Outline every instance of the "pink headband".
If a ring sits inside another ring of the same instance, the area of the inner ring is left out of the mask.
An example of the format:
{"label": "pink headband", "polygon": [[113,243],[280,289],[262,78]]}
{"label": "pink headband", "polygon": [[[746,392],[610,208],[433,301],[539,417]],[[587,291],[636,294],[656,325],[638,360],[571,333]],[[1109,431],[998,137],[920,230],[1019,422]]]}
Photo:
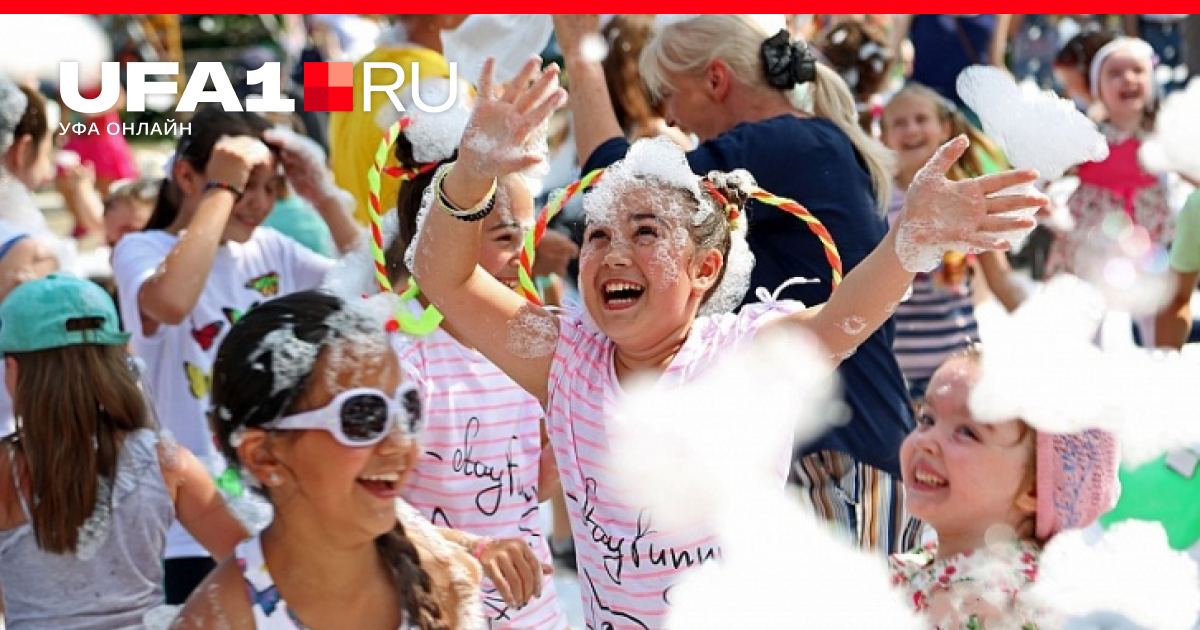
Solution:
{"label": "pink headband", "polygon": [[1036,538],[1044,542],[1062,530],[1087,527],[1103,514],[1113,508],[1120,493],[1120,486],[1117,475],[1119,454],[1115,437],[1110,433],[1099,430],[1091,430],[1080,433],[1064,434],[1037,432],[1036,456],[1037,492]]}
{"label": "pink headband", "polygon": [[[1155,56],[1153,48],[1142,39],[1130,37],[1118,37],[1098,50],[1092,60],[1089,70],[1089,78],[1092,97],[1097,100],[1099,99],[1099,83],[1100,71],[1105,60],[1115,52],[1119,50],[1128,50],[1147,61],[1153,71]],[[1152,103],[1157,95],[1154,81],[1152,76],[1151,85],[1151,93],[1149,98]]]}

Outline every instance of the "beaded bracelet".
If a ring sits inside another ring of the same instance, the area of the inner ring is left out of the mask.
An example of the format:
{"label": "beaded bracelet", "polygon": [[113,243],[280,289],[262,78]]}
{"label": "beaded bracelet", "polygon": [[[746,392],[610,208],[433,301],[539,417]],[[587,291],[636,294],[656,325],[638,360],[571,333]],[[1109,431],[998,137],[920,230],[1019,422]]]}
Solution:
{"label": "beaded bracelet", "polygon": [[497,180],[493,179],[490,189],[484,199],[479,202],[474,206],[469,208],[461,208],[452,202],[445,193],[443,187],[443,180],[452,167],[441,170],[435,178],[433,185],[440,204],[447,213],[460,220],[471,222],[478,221],[489,215],[494,208]]}
{"label": "beaded bracelet", "polygon": [[202,187],[202,194],[206,193],[210,190],[226,190],[232,193],[236,200],[240,200],[243,195],[243,191],[232,185],[223,182],[215,181],[209,181]]}

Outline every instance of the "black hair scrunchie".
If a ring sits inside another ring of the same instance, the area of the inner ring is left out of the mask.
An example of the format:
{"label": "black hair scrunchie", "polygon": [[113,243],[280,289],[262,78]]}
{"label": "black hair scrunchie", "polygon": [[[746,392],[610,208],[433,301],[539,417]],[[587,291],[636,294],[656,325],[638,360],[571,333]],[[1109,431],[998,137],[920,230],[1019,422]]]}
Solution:
{"label": "black hair scrunchie", "polygon": [[764,41],[760,50],[768,83],[777,89],[786,90],[813,81],[816,76],[816,58],[806,42],[800,41],[793,42],[787,30],[780,30],[777,34]]}

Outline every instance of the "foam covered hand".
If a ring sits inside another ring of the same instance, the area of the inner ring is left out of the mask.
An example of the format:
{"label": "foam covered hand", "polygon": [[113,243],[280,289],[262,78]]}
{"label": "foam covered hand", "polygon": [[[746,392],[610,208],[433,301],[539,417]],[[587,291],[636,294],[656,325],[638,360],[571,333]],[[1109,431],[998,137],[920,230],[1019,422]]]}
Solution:
{"label": "foam covered hand", "polygon": [[927,272],[936,268],[947,251],[988,250],[1006,250],[1011,244],[1001,236],[1007,233],[1031,231],[1036,223],[1031,217],[1006,214],[1021,209],[1043,207],[1049,200],[1035,189],[1007,194],[996,194],[1008,188],[1031,183],[1037,179],[1037,172],[1032,170],[1009,171],[958,181],[948,180],[946,173],[968,148],[969,142],[965,136],[959,136],[944,144],[917,174],[906,195],[905,207],[898,220],[896,238],[897,254],[906,270],[913,272]]}
{"label": "foam covered hand", "polygon": [[566,94],[559,83],[559,69],[555,64],[543,71],[539,69],[540,59],[534,58],[526,63],[517,77],[507,86],[502,95],[497,97],[493,79],[494,60],[485,61],[480,84],[479,97],[464,134],[460,148],[458,163],[475,175],[487,179],[521,171],[544,162],[545,150],[538,150],[538,131],[554,112],[566,103]]}
{"label": "foam covered hand", "polygon": [[226,137],[219,138],[214,146],[211,157],[205,171],[206,177],[211,181],[219,182],[233,186],[240,190],[244,190],[252,169],[261,164],[269,164],[271,156],[269,148],[260,140],[247,136]]}
{"label": "foam covered hand", "polygon": [[327,166],[325,153],[316,142],[289,129],[283,128],[274,128],[264,132],[263,139],[277,150],[287,178],[297,194],[317,206],[320,200],[343,197],[342,191],[337,187]]}

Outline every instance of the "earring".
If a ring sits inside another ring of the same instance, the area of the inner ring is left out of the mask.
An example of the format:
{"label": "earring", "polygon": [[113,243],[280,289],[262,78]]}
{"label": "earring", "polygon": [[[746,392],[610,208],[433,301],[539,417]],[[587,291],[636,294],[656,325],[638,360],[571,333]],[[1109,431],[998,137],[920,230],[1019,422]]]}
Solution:
{"label": "earring", "polygon": [[268,485],[273,486],[279,486],[282,480],[277,472],[271,472],[268,477]]}

